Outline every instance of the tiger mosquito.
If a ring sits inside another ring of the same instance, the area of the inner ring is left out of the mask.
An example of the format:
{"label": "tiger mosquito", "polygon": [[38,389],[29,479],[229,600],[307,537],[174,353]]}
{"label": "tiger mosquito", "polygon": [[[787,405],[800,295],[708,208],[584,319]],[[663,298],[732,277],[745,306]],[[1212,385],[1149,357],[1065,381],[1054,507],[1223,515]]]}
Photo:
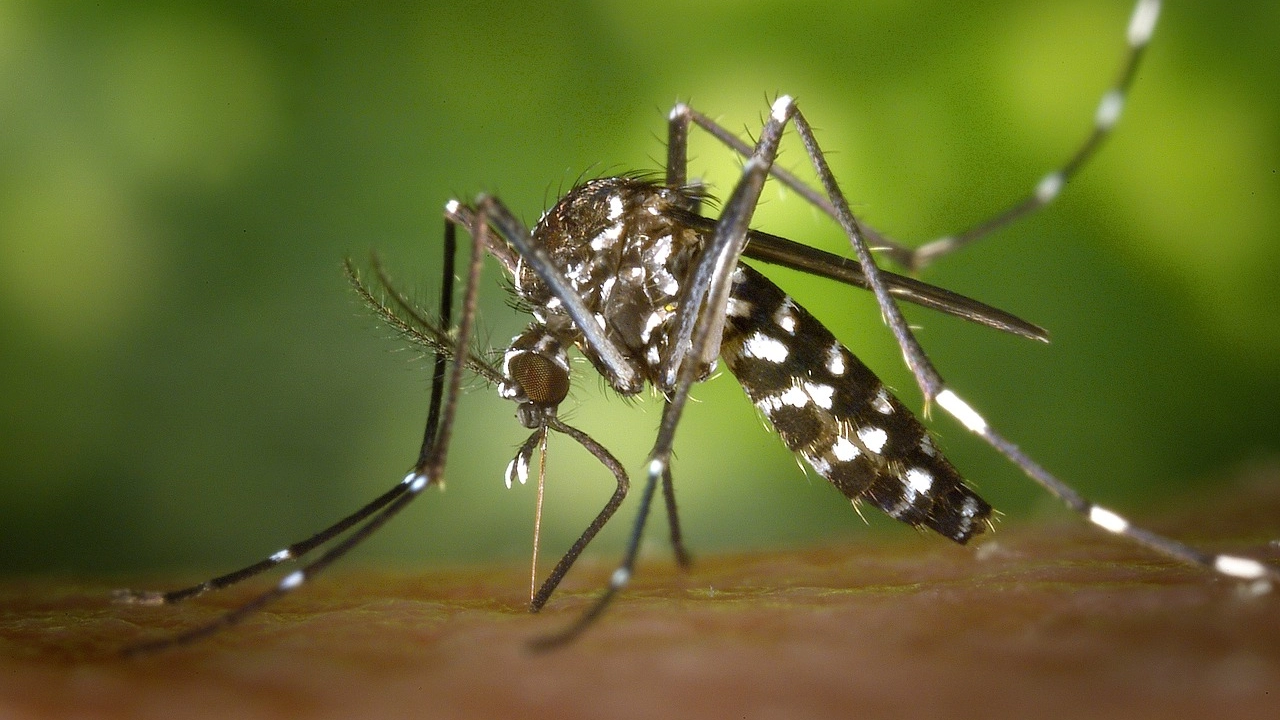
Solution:
{"label": "tiger mosquito", "polygon": [[[709,377],[719,356],[790,449],[854,503],[868,502],[896,519],[963,544],[989,526],[992,508],[967,485],[914,415],[812,315],[741,258],[789,267],[872,291],[928,409],[939,406],[1075,512],[1100,528],[1168,556],[1250,584],[1260,593],[1280,578],[1280,570],[1248,557],[1209,553],[1134,525],[1114,511],[1089,501],[1006,439],[941,377],[911,332],[897,304],[903,300],[1027,338],[1048,341],[1043,329],[980,302],[878,267],[871,248],[910,271],[919,269],[1050,203],[1113,131],[1160,12],[1160,0],[1137,0],[1126,30],[1127,50],[1118,78],[1098,104],[1091,133],[1065,164],[1042,177],[1028,196],[997,216],[960,233],[911,249],[855,219],[806,118],[790,96],[777,97],[754,146],[682,102],[668,116],[668,154],[664,180],[628,175],[591,180],[574,187],[529,230],[496,197],[481,195],[472,205],[450,200],[444,210],[444,283],[438,316],[430,317],[402,295],[375,261],[380,298],[347,262],[347,273],[357,291],[388,324],[435,353],[428,419],[418,460],[403,480],[356,512],[308,538],[238,571],[172,592],[117,591],[119,602],[149,605],[171,604],[240,582],[334,542],[316,559],[284,576],[275,586],[206,625],[130,648],[128,652],[146,652],[191,642],[234,624],[306,583],[377,530],[428,487],[442,483],[464,373],[476,372],[517,405],[517,418],[532,433],[507,467],[507,483],[527,480],[534,451],[544,450],[549,431],[566,435],[582,445],[615,477],[617,490],[532,596],[530,610],[542,609],[581,552],[618,509],[630,488],[626,469],[601,444],[556,417],[570,387],[569,348],[576,348],[618,394],[632,397],[651,385],[665,400],[658,432],[644,469],[641,500],[621,562],[594,603],[564,630],[534,640],[535,649],[569,642],[594,622],[632,578],[641,539],[658,485],[663,489],[672,545],[680,565],[688,565],[675,503],[670,462],[676,430],[692,386]],[[856,257],[847,259],[749,227],[767,177],[773,177],[838,222]],[[511,342],[497,367],[471,349],[481,263],[490,254],[511,276],[517,301],[535,320]],[[700,128],[745,158],[740,178],[716,220],[700,214],[707,193],[687,178],[687,143],[691,125]],[[775,163],[782,132],[790,124],[798,134],[822,188],[815,189]],[[459,320],[452,323],[457,227],[472,236]]]}

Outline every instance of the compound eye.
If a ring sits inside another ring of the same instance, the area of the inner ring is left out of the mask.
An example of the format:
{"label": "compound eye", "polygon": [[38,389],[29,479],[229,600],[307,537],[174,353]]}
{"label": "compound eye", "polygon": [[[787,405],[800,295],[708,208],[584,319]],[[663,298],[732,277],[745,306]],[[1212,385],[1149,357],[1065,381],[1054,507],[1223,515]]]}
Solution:
{"label": "compound eye", "polygon": [[524,392],[529,401],[537,405],[551,407],[557,406],[564,400],[569,390],[569,377],[565,369],[544,356],[527,352],[512,356],[506,365],[511,378]]}

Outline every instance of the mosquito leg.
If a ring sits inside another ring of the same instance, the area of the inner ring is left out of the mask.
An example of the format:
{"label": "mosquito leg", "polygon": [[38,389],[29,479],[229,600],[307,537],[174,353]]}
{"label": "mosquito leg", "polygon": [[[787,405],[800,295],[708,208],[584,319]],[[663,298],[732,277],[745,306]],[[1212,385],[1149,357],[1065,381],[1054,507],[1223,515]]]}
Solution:
{"label": "mosquito leg", "polygon": [[687,182],[687,159],[689,124],[694,111],[683,103],[678,103],[670,112],[668,118],[668,130],[667,157],[665,178],[667,187],[683,187]]}
{"label": "mosquito leg", "polygon": [[615,476],[617,483],[615,491],[595,518],[560,560],[530,601],[530,612],[537,612],[543,607],[582,552],[611,518],[625,498],[629,488],[629,479],[621,463],[601,445],[585,433],[552,418],[549,427],[574,439],[590,452]]}
{"label": "mosquito leg", "polygon": [[1005,211],[958,234],[936,239],[912,251],[894,243],[887,255],[910,270],[918,270],[947,255],[1047,205],[1057,198],[1063,188],[1095,153],[1113,130],[1120,118],[1138,66],[1155,28],[1161,5],[1160,0],[1137,0],[1126,31],[1127,52],[1116,81],[1103,95],[1097,107],[1091,132],[1066,163],[1058,169],[1043,176],[1030,194]]}
{"label": "mosquito leg", "polygon": [[1042,467],[1011,442],[1000,435],[973,408],[950,389],[944,389],[937,397],[937,403],[951,414],[969,430],[983,439],[1052,495],[1093,524],[1111,533],[1123,536],[1149,549],[1180,561],[1205,568],[1231,578],[1256,582],[1258,590],[1267,590],[1280,579],[1280,570],[1254,559],[1235,555],[1210,553],[1171,539],[1137,526],[1113,511],[1088,500]]}
{"label": "mosquito leg", "polygon": [[551,650],[571,642],[590,626],[605,610],[619,591],[626,587],[631,577],[647,517],[650,510],[656,486],[656,478],[660,473],[649,472],[643,491],[638,515],[627,544],[622,563],[613,573],[606,589],[584,613],[573,623],[559,632],[536,638],[530,642],[530,649],[537,651]]}
{"label": "mosquito leg", "polygon": [[943,382],[908,328],[895,302],[889,295],[882,277],[861,235],[859,227],[827,164],[810,127],[800,112],[795,111],[794,122],[821,182],[838,212],[838,217],[852,245],[885,316],[926,399],[926,406],[934,401],[971,431],[981,437],[1055,497],[1094,524],[1112,533],[1125,536],[1146,547],[1179,560],[1204,567],[1233,578],[1269,583],[1280,580],[1280,571],[1256,560],[1232,555],[1217,555],[1205,552],[1135,526],[1115,512],[1086,500],[1073,489],[1041,467],[1015,445],[996,433],[980,415]]}
{"label": "mosquito leg", "polygon": [[684,544],[677,508],[670,468],[665,468],[663,475],[662,488],[667,511],[670,533],[670,540],[677,562],[682,569],[688,569],[692,564],[692,559]]}
{"label": "mosquito leg", "polygon": [[[672,178],[670,164],[673,160],[671,148],[676,141],[675,136],[677,126],[681,128],[685,137],[681,143],[681,149],[687,149],[687,129],[690,121],[744,157],[751,157],[755,148],[707,116],[684,103],[678,103],[670,113],[670,130],[668,144],[668,179]],[[830,216],[835,218],[835,209],[823,194],[811,187],[792,173],[779,166],[771,165],[768,172],[772,176]]]}
{"label": "mosquito leg", "polygon": [[157,605],[172,604],[196,597],[207,592],[225,588],[265,572],[283,563],[300,559],[375,513],[404,493],[406,487],[404,483],[399,483],[357,511],[303,541],[294,543],[258,562],[240,569],[185,588],[168,591],[138,591],[127,589],[120,589],[113,592],[113,602],[122,604]]}
{"label": "mosquito leg", "polygon": [[125,648],[121,653],[126,656],[136,656],[187,644],[214,634],[240,622],[302,585],[352,549],[380,527],[417,496],[429,483],[426,477],[413,472],[409,477],[416,478],[413,482],[402,483],[407,491],[401,493],[380,512],[376,514],[341,542],[333,546],[316,560],[281,579],[276,586],[258,595],[249,601],[227,612],[210,622],[175,635],[141,643]]}
{"label": "mosquito leg", "polygon": [[[444,221],[442,274],[438,322],[440,327],[446,328],[452,323],[452,310],[456,246],[456,224],[447,217]],[[448,358],[443,352],[437,350],[434,357],[431,395],[429,403],[429,412],[424,432],[424,437],[419,456],[419,464],[425,462],[432,446],[438,426]],[[464,357],[466,348],[462,348]]]}
{"label": "mosquito leg", "polygon": [[[1119,120],[1125,100],[1136,74],[1136,70],[1152,35],[1160,12],[1161,0],[1137,0],[1126,32],[1127,52],[1117,80],[1103,96],[1095,113],[1093,130],[1084,142],[1061,168],[1042,177],[1031,194],[1004,212],[961,233],[937,239],[917,248],[911,248],[865,224],[860,224],[862,235],[869,246],[882,251],[896,263],[910,270],[919,270],[941,257],[957,250],[1052,202],[1066,184],[1095,153]],[[680,139],[681,150],[687,147],[687,129],[690,121],[743,156],[748,158],[753,150],[749,144],[710,118],[680,102],[670,113],[668,178],[672,178],[670,165],[677,126],[684,134]],[[832,218],[839,220],[836,208],[825,196],[784,168],[772,166],[769,173]]]}
{"label": "mosquito leg", "polygon": [[[210,622],[174,636],[135,645],[122,651],[127,655],[136,655],[185,644],[207,636],[241,621],[267,605],[299,587],[356,547],[409,504],[428,486],[439,482],[442,477],[463,377],[467,364],[466,348],[470,341],[477,304],[480,271],[485,252],[486,226],[478,225],[471,228],[474,239],[468,271],[463,313],[458,326],[457,341],[458,350],[453,354],[446,392],[442,394],[443,407],[430,449],[398,486],[348,518],[347,528],[358,522],[350,517],[368,518],[365,522],[314,561],[282,578],[275,587]],[[265,562],[269,562],[286,551],[281,551]],[[379,509],[368,509],[379,502]],[[433,393],[433,403],[438,396]]]}

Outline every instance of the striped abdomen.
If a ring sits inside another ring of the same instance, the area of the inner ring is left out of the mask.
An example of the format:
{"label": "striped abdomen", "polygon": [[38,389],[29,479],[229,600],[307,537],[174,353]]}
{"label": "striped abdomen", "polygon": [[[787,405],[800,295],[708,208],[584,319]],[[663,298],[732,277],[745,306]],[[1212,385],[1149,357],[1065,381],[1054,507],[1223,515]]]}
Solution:
{"label": "striped abdomen", "polygon": [[966,485],[954,467],[937,450],[926,428],[886,389],[879,379],[818,321],[763,275],[742,264],[736,269],[721,350],[722,357],[754,403],[770,421],[786,444],[853,501],[864,499],[895,518],[912,525],[928,527],[961,544],[982,530],[992,508]]}

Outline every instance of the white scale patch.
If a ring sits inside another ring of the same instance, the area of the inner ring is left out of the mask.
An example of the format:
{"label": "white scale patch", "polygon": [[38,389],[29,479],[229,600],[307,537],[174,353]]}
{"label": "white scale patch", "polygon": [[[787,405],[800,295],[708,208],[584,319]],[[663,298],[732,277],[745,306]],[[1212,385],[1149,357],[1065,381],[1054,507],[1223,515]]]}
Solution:
{"label": "white scale patch", "polygon": [[662,460],[658,458],[652,458],[646,466],[647,475],[652,478],[658,478],[666,471],[666,463]]}
{"label": "white scale patch", "polygon": [[665,320],[665,315],[659,311],[654,311],[648,318],[645,326],[641,333],[640,337],[642,342],[648,343],[651,336],[652,331],[660,325]]}
{"label": "white scale patch", "polygon": [[807,406],[811,402],[811,398],[801,387],[794,385],[785,391],[777,395],[764,397],[755,403],[758,408],[768,416],[772,416],[773,413],[785,405],[798,408]]}
{"label": "white scale patch", "polygon": [[881,453],[887,442],[888,438],[886,431],[880,428],[872,427],[863,427],[858,429],[857,434],[863,445],[870,451],[877,454]]}
{"label": "white scale patch", "polygon": [[890,402],[886,389],[882,386],[877,392],[871,404],[874,409],[880,413],[885,415],[889,415],[893,413],[893,408]]}
{"label": "white scale patch", "polygon": [[907,489],[910,491],[912,500],[917,496],[927,494],[931,489],[933,482],[933,478],[932,474],[921,468],[914,467],[907,470],[905,474],[905,478],[907,482]]}
{"label": "white scale patch", "polygon": [[1119,534],[1125,532],[1129,527],[1129,523],[1123,518],[1117,514],[1100,506],[1094,506],[1090,508],[1088,516],[1090,521],[1102,528],[1110,532]]}
{"label": "white scale patch", "polygon": [[674,276],[669,276],[669,279],[663,284],[662,291],[667,297],[675,297],[679,291],[679,285]]}
{"label": "white scale patch", "polygon": [[608,201],[610,209],[607,217],[611,220],[615,220],[623,214],[624,208],[623,202],[620,196],[616,195],[613,195],[609,197]]}
{"label": "white scale patch", "polygon": [[803,457],[818,474],[824,477],[828,477],[831,471],[830,464],[824,459],[820,457],[815,457],[806,453],[802,453]]}
{"label": "white scale patch", "polygon": [[1150,40],[1160,12],[1161,6],[1159,0],[1142,0],[1135,8],[1127,30],[1127,38],[1130,45],[1136,47],[1144,45]]}
{"label": "white scale patch", "polygon": [[815,404],[825,409],[831,409],[832,407],[835,388],[830,385],[811,383],[806,381],[803,385],[805,391]]}
{"label": "white scale patch", "polygon": [[973,519],[976,515],[979,507],[977,501],[972,497],[967,497],[961,506],[960,513],[962,520],[960,523],[960,527],[963,532],[967,533],[973,525]]}
{"label": "white scale patch", "polygon": [[624,228],[623,223],[615,223],[598,234],[591,240],[590,247],[596,251],[601,251],[606,247],[612,247],[622,235]]}
{"label": "white scale patch", "polygon": [[755,332],[747,338],[743,346],[743,355],[775,363],[783,363],[789,355],[789,350],[782,342],[774,338]]}
{"label": "white scale patch", "polygon": [[800,387],[794,385],[778,397],[782,404],[788,405],[799,408],[804,407],[810,403],[811,399],[808,393]]}
{"label": "white scale patch", "polygon": [[611,576],[610,583],[611,588],[616,589],[621,589],[627,585],[631,576],[631,571],[624,567],[620,567],[615,570]]}
{"label": "white scale patch", "polygon": [[831,452],[836,459],[847,463],[860,455],[861,451],[856,444],[852,443],[848,438],[841,436],[836,439],[831,448]]}
{"label": "white scale patch", "polygon": [[649,261],[657,265],[665,265],[673,250],[672,239],[671,235],[665,235],[656,239],[653,243],[653,249],[649,256]]}
{"label": "white scale patch", "polygon": [[402,483],[409,485],[409,491],[413,493],[419,492],[428,483],[428,477],[415,469],[407,474]]}
{"label": "white scale patch", "polygon": [[786,120],[794,101],[789,95],[781,95],[774,103],[771,109],[772,117],[779,122],[783,122]]}
{"label": "white scale patch", "polygon": [[797,318],[795,314],[795,305],[790,297],[786,297],[782,303],[773,315],[774,322],[782,329],[789,334],[795,334],[797,323]]}
{"label": "white scale patch", "polygon": [[986,433],[989,424],[970,406],[950,389],[945,389],[936,396],[936,403],[951,414],[971,431],[982,436]]}
{"label": "white scale patch", "polygon": [[1102,97],[1095,115],[1095,124],[1100,128],[1106,130],[1114,126],[1122,113],[1124,105],[1124,95],[1117,90],[1111,90]]}
{"label": "white scale patch", "polygon": [[1046,204],[1055,199],[1062,189],[1064,182],[1064,178],[1061,172],[1052,172],[1044,177],[1037,185],[1035,189],[1035,196],[1040,203]]}
{"label": "white scale patch", "polygon": [[826,359],[826,367],[832,376],[837,377],[843,376],[846,371],[846,364],[843,355],[843,350],[840,345],[834,344],[828,349]]}
{"label": "white scale patch", "polygon": [[529,472],[528,459],[523,454],[519,454],[508,464],[505,475],[505,484],[509,490],[513,485],[513,479],[518,479],[519,483],[523,485],[527,483]]}
{"label": "white scale patch", "polygon": [[1223,574],[1244,579],[1256,579],[1264,577],[1267,573],[1266,566],[1253,559],[1227,555],[1218,555],[1214,561],[1214,568]]}

